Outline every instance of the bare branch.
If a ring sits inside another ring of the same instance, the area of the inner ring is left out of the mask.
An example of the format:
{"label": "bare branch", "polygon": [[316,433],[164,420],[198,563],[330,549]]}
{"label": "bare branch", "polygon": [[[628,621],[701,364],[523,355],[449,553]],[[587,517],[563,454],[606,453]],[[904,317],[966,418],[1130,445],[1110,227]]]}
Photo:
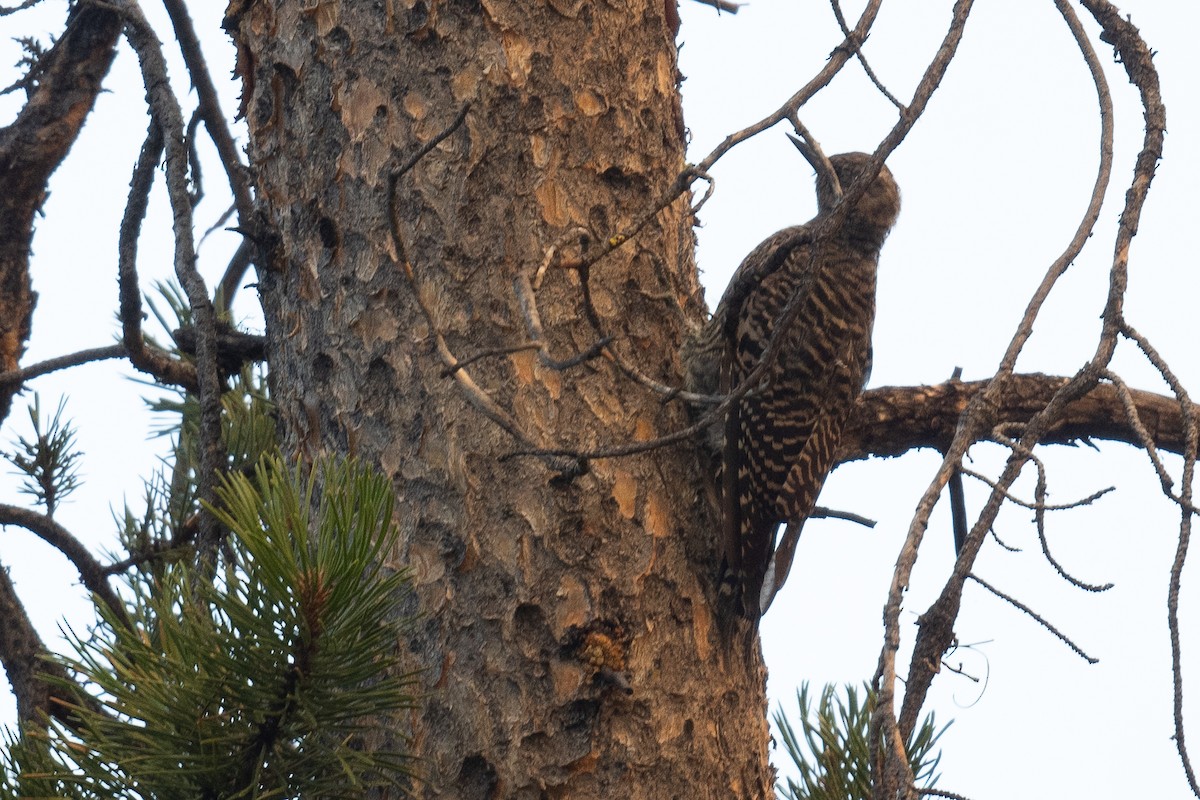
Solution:
{"label": "bare branch", "polygon": [[75,567],[84,586],[103,601],[113,613],[116,619],[127,622],[124,606],[107,582],[104,569],[77,537],[52,518],[21,507],[0,503],[0,526],[15,525],[30,531],[64,555]]}
{"label": "bare branch", "polygon": [[[916,387],[882,387],[865,392],[842,438],[838,453],[839,463],[873,456],[893,457],[924,446],[946,452],[964,410],[978,403],[987,392],[990,381],[953,382]],[[1070,445],[1093,440],[1110,440],[1141,447],[1141,440],[1130,424],[1114,386],[1101,384],[1065,405],[1055,421],[1045,423],[1039,442]],[[1068,378],[1036,374],[1012,374],[987,410],[989,426],[1004,421],[1026,424],[1071,382]],[[1159,449],[1182,455],[1188,442],[1183,432],[1181,405],[1176,399],[1145,391],[1129,390],[1146,431]],[[1185,407],[1194,416],[1195,404],[1189,402]]]}
{"label": "bare branch", "polygon": [[963,467],[962,473],[977,480],[994,489],[998,489],[1004,493],[1005,499],[1014,504],[1032,510],[1042,509],[1047,511],[1068,510],[1091,505],[1094,501],[1115,490],[1115,487],[1108,487],[1093,493],[1076,501],[1060,504],[1038,503],[1027,501],[1017,497],[986,476],[982,474]]}
{"label": "bare branch", "polygon": [[124,345],[119,344],[103,347],[93,348],[62,356],[55,357],[24,368],[0,374],[0,388],[23,384],[35,378],[64,369],[97,361],[127,357],[127,351]]}
{"label": "bare branch", "polygon": [[71,699],[64,691],[56,687],[49,677],[69,685],[71,680],[63,667],[44,658],[48,651],[35,629],[17,595],[7,569],[0,564],[0,661],[4,666],[16,701],[18,717],[21,723],[44,728],[52,716],[69,722],[68,706]]}
{"label": "bare branch", "polygon": [[[43,0],[24,0],[19,5],[10,7],[8,6],[0,7],[0,17],[7,16],[27,9],[41,2]],[[704,3],[707,0],[697,0]],[[737,13],[735,8],[734,13]]]}
{"label": "bare branch", "polygon": [[238,213],[240,227],[250,226],[253,217],[253,199],[248,172],[242,163],[225,115],[221,109],[218,96],[207,67],[195,28],[183,0],[164,0],[164,6],[171,20],[186,67],[199,100],[197,112],[204,123],[226,173]]}
{"label": "bare branch", "polygon": [[831,5],[839,26],[865,73],[881,94],[903,113],[907,110],[904,106],[884,85],[870,66],[861,49],[861,43],[847,25],[839,0],[831,0]]}
{"label": "bare branch", "polygon": [[218,370],[214,307],[206,285],[196,266],[192,210],[187,188],[187,152],[182,114],[178,101],[172,92],[160,43],[136,0],[113,0],[126,20],[125,34],[139,61],[152,119],[161,131],[165,153],[167,192],[173,214],[175,273],[187,296],[197,331],[197,343],[195,364],[197,396],[200,409],[197,494],[202,506],[197,552],[203,562],[212,562],[221,534],[216,518],[206,509],[214,504],[216,483],[225,461],[221,446],[221,382]]}
{"label": "bare branch", "polygon": [[1090,656],[1077,646],[1073,641],[1054,626],[1027,606],[1009,595],[997,589],[974,574],[969,574],[968,578],[972,580],[993,594],[1009,603],[1031,617],[1059,639],[1090,664],[1098,663],[1098,659]]}
{"label": "bare branch", "polygon": [[141,327],[143,315],[141,292],[136,269],[138,243],[142,223],[146,213],[151,186],[163,146],[161,130],[156,123],[151,122],[150,129],[139,156],[130,185],[130,193],[120,227],[118,247],[118,270],[119,314],[122,324],[123,345],[134,367],[165,383],[183,386],[194,392],[197,387],[197,376],[193,366],[172,357],[159,349],[147,345]]}
{"label": "bare branch", "polygon": [[[121,30],[121,19],[110,11],[84,2],[72,5],[64,33],[38,60],[38,80],[28,93],[28,100],[12,123],[0,131],[0,276],[0,365],[0,373],[17,370],[29,335],[34,299],[28,270],[34,218],[43,206],[47,182],[74,143],[94,103],[115,54],[115,46]],[[0,389],[0,420],[8,416],[15,387]]]}
{"label": "bare branch", "polygon": [[[695,2],[710,6],[716,9],[720,12],[727,12],[735,15],[743,4],[732,2],[729,0],[695,0]],[[38,2],[41,0],[26,0],[27,3],[32,2]]]}

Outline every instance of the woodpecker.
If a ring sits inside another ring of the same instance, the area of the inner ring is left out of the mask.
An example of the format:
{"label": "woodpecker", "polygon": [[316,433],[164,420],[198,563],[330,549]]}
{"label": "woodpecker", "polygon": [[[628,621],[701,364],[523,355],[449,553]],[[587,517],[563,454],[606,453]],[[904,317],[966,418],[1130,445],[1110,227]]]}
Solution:
{"label": "woodpecker", "polygon": [[[878,260],[881,248],[900,211],[899,189],[889,170],[884,166],[837,226],[819,239],[812,232],[841,202],[841,190],[827,178],[817,177],[818,216],[808,223],[783,229],[759,244],[739,266],[710,321],[683,348],[689,389],[704,394],[726,394],[737,389],[758,367],[773,338],[779,338],[777,352],[748,393],[732,406],[709,444],[718,452],[718,487],[723,513],[722,589],[736,610],[755,621],[764,613],[787,576],[803,522],[812,513],[823,482],[834,466],[840,436],[869,375]],[[860,177],[871,156],[849,152],[829,158],[840,187],[849,189]],[[780,328],[780,316],[790,301],[800,305],[791,325]],[[791,138],[810,162],[815,158],[807,143]],[[787,524],[777,546],[779,524]]]}

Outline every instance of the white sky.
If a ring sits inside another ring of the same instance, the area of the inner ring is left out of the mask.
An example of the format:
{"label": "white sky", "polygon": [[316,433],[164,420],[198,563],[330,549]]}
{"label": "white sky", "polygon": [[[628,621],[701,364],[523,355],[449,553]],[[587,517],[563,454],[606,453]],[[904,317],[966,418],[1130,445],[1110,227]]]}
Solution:
{"label": "white sky", "polygon": [[[1172,740],[1171,690],[1165,602],[1178,522],[1145,457],[1129,446],[1046,450],[1052,502],[1067,502],[1114,484],[1119,489],[1090,508],[1050,515],[1048,534],[1055,557],[1083,581],[1117,584],[1105,595],[1088,595],[1062,582],[1040,554],[1030,512],[1012,507],[1002,513],[996,529],[1020,554],[987,544],[975,571],[1047,617],[1101,663],[1090,667],[1034,622],[976,587],[968,588],[957,628],[962,643],[980,643],[947,658],[982,681],[942,673],[930,697],[940,721],[955,720],[943,739],[942,788],[975,798],[1186,797],[1187,789]],[[955,62],[921,122],[889,162],[903,190],[904,212],[882,255],[873,385],[939,383],[960,365],[967,380],[991,375],[1035,284],[1075,231],[1093,182],[1100,130],[1088,74],[1050,0],[979,0]],[[848,465],[832,476],[820,502],[879,520],[874,531],[823,519],[806,527],[789,584],[762,625],[772,697],[792,709],[798,683],[862,682],[875,670],[881,640],[881,610],[891,570],[915,505],[940,459],[921,452],[896,460]],[[124,47],[86,131],[58,174],[34,243],[39,302],[27,362],[111,342],[116,332],[115,233],[146,122],[135,60]],[[1188,192],[1200,176],[1200,123],[1195,96],[1200,60],[1193,38],[1200,25],[1198,5],[1137,0],[1121,4],[1155,51],[1169,117],[1166,150],[1133,248],[1127,319],[1161,349],[1187,387],[1200,387],[1194,316],[1200,280],[1186,235],[1199,208]],[[757,0],[732,16],[684,0],[681,64],[693,159],[701,158],[724,136],[767,114],[817,70],[841,36],[826,4]],[[51,410],[64,393],[83,448],[85,485],[60,512],[60,520],[98,550],[113,546],[112,508],[125,496],[136,503],[162,443],[143,445],[150,423],[140,400],[146,390],[109,362],[42,379],[33,385]],[[813,215],[812,172],[777,129],[739,147],[713,169],[718,191],[702,212],[699,257],[710,298],[716,298],[741,257],[769,233]],[[1019,366],[1023,371],[1073,373],[1095,349],[1116,220],[1141,137],[1141,106],[1106,45],[1095,43],[1109,75],[1117,111],[1115,179],[1097,234],[1048,302]],[[901,99],[907,99],[948,24],[950,0],[888,2],[865,49],[878,75]],[[51,639],[62,616],[87,620],[76,577],[63,558],[22,530],[2,532],[0,552],[40,630]],[[895,117],[853,63],[800,116],[829,152],[874,148]],[[938,505],[905,603],[906,624],[927,608],[952,565],[947,509]],[[57,5],[0,19],[0,65],[16,61],[15,35],[58,33],[63,12]],[[171,272],[161,191],[140,249],[143,284]],[[220,2],[192,4],[215,79],[231,69],[229,46],[219,30]],[[1186,572],[1181,613],[1190,696],[1200,690],[1195,618],[1200,615],[1194,566]],[[1143,359],[1123,345],[1114,366],[1136,387],[1159,390],[1163,386]],[[201,252],[210,282],[216,280],[237,236],[218,232]],[[207,228],[226,207],[214,163],[198,222]],[[974,467],[995,474],[1004,457],[997,448],[977,447]],[[0,434],[5,443],[29,428],[19,404]],[[0,474],[0,502],[23,503],[10,476]],[[0,97],[0,124],[7,123],[21,97]],[[968,481],[968,504],[977,508],[984,493]],[[0,719],[12,719],[11,699],[0,696]],[[188,90],[177,60],[171,72],[181,93]],[[237,88],[229,86],[225,106],[232,110]],[[1200,726],[1191,725],[1194,747],[1200,748]],[[845,8],[854,20],[861,2]]]}

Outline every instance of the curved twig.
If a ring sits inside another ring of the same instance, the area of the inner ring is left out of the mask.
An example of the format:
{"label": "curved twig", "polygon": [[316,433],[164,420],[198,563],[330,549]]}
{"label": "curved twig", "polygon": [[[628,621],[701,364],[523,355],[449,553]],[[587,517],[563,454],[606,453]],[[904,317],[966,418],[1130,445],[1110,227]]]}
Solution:
{"label": "curved twig", "polygon": [[199,408],[199,453],[197,475],[197,494],[202,506],[197,551],[202,562],[212,562],[221,534],[216,518],[207,510],[216,503],[216,483],[225,461],[221,448],[221,382],[218,370],[214,307],[206,285],[196,266],[192,213],[187,184],[187,153],[181,107],[171,88],[160,43],[136,0],[112,0],[126,20],[125,35],[139,60],[152,119],[162,133],[165,155],[167,191],[173,218],[175,272],[187,296],[197,333],[197,343],[195,364],[197,397]]}
{"label": "curved twig", "polygon": [[881,94],[899,110],[905,113],[905,107],[883,84],[871,67],[863,54],[860,41],[849,28],[843,14],[839,0],[831,0],[831,6],[840,28],[853,50],[856,57],[868,78]]}
{"label": "curved twig", "polygon": [[226,173],[238,213],[240,227],[247,227],[253,218],[253,197],[248,172],[242,162],[204,58],[202,49],[189,13],[183,0],[162,0],[170,18],[186,67],[199,100],[197,111],[204,123]]}
{"label": "curved twig", "polygon": [[[899,606],[934,499],[939,495],[951,469],[990,418],[994,404],[1003,397],[1017,357],[1027,340],[1045,297],[1089,234],[1100,198],[1096,191],[1084,220],[1064,255],[1054,263],[1034,295],[992,383],[966,409],[942,466],[922,500],[901,554],[885,611],[885,641],[876,678],[881,681],[879,714],[886,729],[890,722],[891,688],[895,680],[895,655],[899,646]],[[1132,228],[1126,228],[1127,222],[1135,225],[1161,149],[1162,129],[1161,105],[1157,99],[1157,79],[1153,78],[1143,95],[1147,124],[1146,138],[1126,204],[1113,265],[1101,339],[1096,354],[1087,366],[1061,387],[1046,405],[1029,420],[1019,441],[1028,452],[1061,417],[1065,409],[1096,386],[1111,354],[1119,319]],[[968,537],[953,574],[937,600],[923,617],[914,648],[904,702],[898,722],[901,731],[912,731],[934,673],[937,657],[953,639],[953,626],[961,600],[962,585],[1003,500],[1002,493],[994,490]],[[1063,0],[1055,0],[1091,70],[1101,105],[1102,128],[1099,188],[1111,162],[1111,105],[1101,66],[1074,13]],[[1008,462],[998,484],[1007,489],[1020,473],[1026,459],[1019,454]],[[1106,39],[1131,36],[1100,19]],[[1144,47],[1136,35],[1132,42]]]}
{"label": "curved twig", "polygon": [[1004,600],[1032,618],[1045,628],[1077,654],[1090,664],[1098,663],[1099,659],[1090,656],[1085,652],[1069,638],[1048,621],[1030,608],[1013,597],[997,589],[971,572],[967,577],[999,598]]}
{"label": "curved twig", "polygon": [[52,518],[25,508],[0,503],[0,526],[13,525],[26,529],[56,549],[74,565],[84,586],[107,605],[117,620],[127,624],[128,620],[124,606],[106,580],[104,569],[77,537]]}
{"label": "curved twig", "polygon": [[97,361],[127,357],[128,352],[123,343],[109,346],[87,349],[74,353],[56,357],[16,370],[0,374],[0,387],[19,385],[36,378],[64,369]]}
{"label": "curved twig", "polygon": [[193,392],[197,390],[197,375],[193,365],[174,358],[159,349],[147,345],[142,329],[143,309],[136,266],[138,243],[142,223],[145,217],[152,182],[163,147],[162,133],[157,123],[152,121],[131,179],[129,196],[119,230],[118,249],[118,275],[119,315],[122,325],[123,346],[133,366],[162,382],[182,386]]}

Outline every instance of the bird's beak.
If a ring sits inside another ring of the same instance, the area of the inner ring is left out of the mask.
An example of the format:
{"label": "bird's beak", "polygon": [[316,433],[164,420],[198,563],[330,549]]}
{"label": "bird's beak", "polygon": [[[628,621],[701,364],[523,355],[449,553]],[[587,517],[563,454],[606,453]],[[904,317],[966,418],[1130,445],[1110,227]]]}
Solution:
{"label": "bird's beak", "polygon": [[820,160],[815,151],[802,139],[790,133],[787,134],[789,139],[819,175],[822,171],[820,164]]}

